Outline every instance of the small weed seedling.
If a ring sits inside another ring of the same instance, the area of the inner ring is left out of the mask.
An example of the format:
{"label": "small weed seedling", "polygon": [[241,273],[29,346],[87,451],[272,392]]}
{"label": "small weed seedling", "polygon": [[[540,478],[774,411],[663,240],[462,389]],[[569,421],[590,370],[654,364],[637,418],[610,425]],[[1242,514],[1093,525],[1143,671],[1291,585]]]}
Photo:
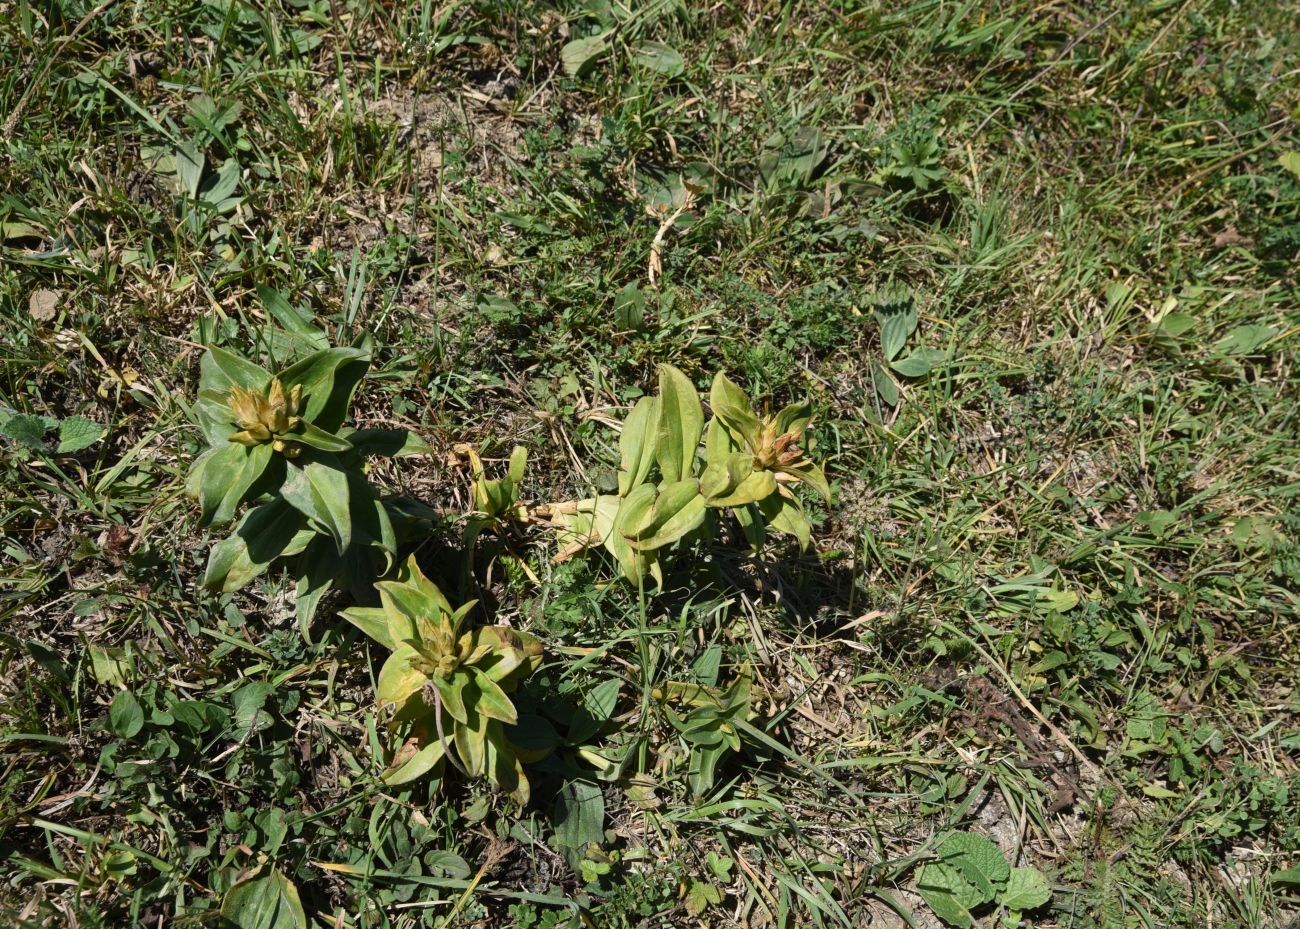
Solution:
{"label": "small weed seedling", "polygon": [[972,911],[992,903],[1005,909],[1005,924],[1013,927],[1019,924],[1023,912],[1045,905],[1051,897],[1050,888],[1041,872],[1033,867],[1010,867],[999,848],[986,837],[968,832],[958,832],[948,837],[937,848],[937,859],[924,865],[918,876],[918,892],[937,916],[952,925],[966,929],[973,925]]}

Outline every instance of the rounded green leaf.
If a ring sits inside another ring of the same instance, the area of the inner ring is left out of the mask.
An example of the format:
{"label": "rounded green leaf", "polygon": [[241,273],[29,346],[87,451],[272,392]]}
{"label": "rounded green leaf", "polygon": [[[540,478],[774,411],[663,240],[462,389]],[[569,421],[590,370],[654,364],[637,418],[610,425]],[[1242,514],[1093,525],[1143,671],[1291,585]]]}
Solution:
{"label": "rounded green leaf", "polygon": [[1000,896],[1000,902],[1010,910],[1022,911],[1035,909],[1046,904],[1051,899],[1051,890],[1044,875],[1035,867],[1017,867],[1011,869],[1006,888]]}
{"label": "rounded green leaf", "polygon": [[143,727],[144,715],[142,708],[131,692],[124,690],[118,692],[110,705],[109,714],[109,727],[111,732],[120,738],[130,739],[140,732]]}

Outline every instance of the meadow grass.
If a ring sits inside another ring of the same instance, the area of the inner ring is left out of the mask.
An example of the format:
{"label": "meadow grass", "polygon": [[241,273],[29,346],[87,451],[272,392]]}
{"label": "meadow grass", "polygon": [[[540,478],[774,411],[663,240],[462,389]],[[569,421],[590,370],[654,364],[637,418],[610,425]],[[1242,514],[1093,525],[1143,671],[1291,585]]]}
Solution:
{"label": "meadow grass", "polygon": [[[1297,336],[1300,332],[1300,8],[1293,2],[913,3],[427,2],[0,2],[0,908],[18,926],[216,925],[224,892],[264,861],[295,883],[314,926],[939,926],[915,889],[919,868],[954,829],[988,835],[1012,864],[1041,868],[1054,894],[1024,922],[1056,927],[1291,927],[1300,916],[1300,554]],[[547,502],[611,487],[619,457],[609,423],[654,386],[656,364],[673,363],[703,387],[717,369],[777,406],[812,396],[814,450],[836,489],[806,552],[773,542],[758,556],[727,538],[708,559],[680,563],[657,597],[616,582],[601,557],[552,564],[555,540],[533,535],[481,553],[468,579],[453,517],[420,547],[451,593],[541,637],[552,656],[526,692],[591,707],[621,693],[589,740],[623,753],[605,778],[576,749],[539,774],[527,808],[463,778],[390,790],[376,779],[386,738],[370,694],[381,656],[324,609],[308,644],[294,626],[292,584],[274,574],[238,595],[200,588],[209,543],[181,486],[200,441],[188,417],[204,343],[255,351],[270,318],[259,287],[278,291],[341,342],[372,331],[382,349],[358,397],[361,423],[417,430],[440,454],[374,469],[371,479],[450,515],[469,509],[468,475],[444,455],[469,441],[499,470],[515,443],[530,450],[524,497]],[[642,697],[667,680],[748,664],[754,673],[746,745],[701,796],[691,790],[672,728]],[[977,912],[980,926],[1013,923],[996,905]]]}

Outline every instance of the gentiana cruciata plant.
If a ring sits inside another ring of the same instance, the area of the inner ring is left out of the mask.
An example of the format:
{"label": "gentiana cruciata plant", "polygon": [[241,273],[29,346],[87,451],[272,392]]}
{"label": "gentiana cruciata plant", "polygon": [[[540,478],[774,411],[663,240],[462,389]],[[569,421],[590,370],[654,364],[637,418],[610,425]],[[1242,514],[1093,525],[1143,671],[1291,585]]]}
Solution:
{"label": "gentiana cruciata plant", "polygon": [[297,582],[297,613],[304,636],[323,594],[339,584],[364,600],[374,580],[392,570],[400,535],[428,515],[416,503],[396,498],[383,498],[366,477],[365,464],[369,455],[400,456],[428,453],[427,445],[407,430],[352,429],[344,424],[356,389],[368,370],[374,341],[364,336],[350,346],[311,351],[275,374],[238,354],[216,346],[209,347],[201,361],[199,395],[193,411],[208,446],[194,461],[187,479],[187,492],[199,502],[201,524],[223,525],[237,519],[231,534],[212,549],[203,583],[213,590],[231,591],[243,587],[279,560],[291,562]]}
{"label": "gentiana cruciata plant", "polygon": [[[535,514],[562,527],[565,546],[558,557],[564,559],[591,545],[603,545],[619,564],[625,577],[636,582],[648,574],[662,584],[662,554],[680,542],[713,535],[718,511],[733,513],[751,546],[762,546],[768,529],[794,536],[803,548],[809,544],[811,526],[793,486],[802,483],[830,502],[830,488],[822,471],[801,446],[812,416],[808,402],[796,402],[767,417],[756,413],[743,391],[721,372],[715,376],[709,398],[713,415],[706,428],[702,403],[691,381],[674,366],[659,366],[659,394],[639,400],[621,427],[618,493],[536,508]],[[698,452],[703,437],[704,456]]]}
{"label": "gentiana cruciata plant", "polygon": [[486,776],[521,802],[527,802],[530,787],[521,762],[536,759],[531,752],[511,740],[511,728],[519,725],[519,716],[509,694],[541,664],[543,647],[535,637],[502,624],[465,628],[465,619],[476,604],[472,602],[454,610],[438,588],[422,573],[413,556],[401,568],[396,580],[377,583],[383,605],[377,608],[352,607],[341,614],[391,653],[379,673],[376,696],[379,706],[393,710],[393,721],[405,740],[384,779],[398,785],[441,770],[445,758],[469,776]]}

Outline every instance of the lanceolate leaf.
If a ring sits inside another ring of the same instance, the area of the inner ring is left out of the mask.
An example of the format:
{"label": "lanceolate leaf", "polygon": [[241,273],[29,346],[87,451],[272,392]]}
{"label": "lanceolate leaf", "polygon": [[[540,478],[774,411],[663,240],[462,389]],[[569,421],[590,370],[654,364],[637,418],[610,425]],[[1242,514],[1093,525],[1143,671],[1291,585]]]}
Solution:
{"label": "lanceolate leaf", "polygon": [[298,310],[291,306],[283,295],[277,291],[264,285],[257,285],[256,290],[264,308],[279,326],[296,338],[298,342],[313,349],[322,350],[328,348],[328,339],[325,333],[316,326]]}
{"label": "lanceolate leaf", "polygon": [[445,744],[436,736],[428,742],[412,756],[383,775],[383,780],[393,786],[409,783],[422,777],[441,762],[445,754]]}
{"label": "lanceolate leaf", "polygon": [[454,739],[457,752],[470,775],[480,775],[486,772],[486,746],[488,719],[470,709],[467,721],[455,727]]}
{"label": "lanceolate leaf", "polygon": [[724,460],[727,456],[743,449],[743,444],[734,437],[728,428],[716,414],[709,422],[705,434],[706,447],[705,452],[707,462],[718,462]]}
{"label": "lanceolate leaf", "polygon": [[352,523],[350,515],[350,497],[348,476],[340,467],[332,467],[329,454],[316,452],[310,458],[306,452],[300,460],[290,463],[280,493],[289,504],[319,524],[333,536],[339,553],[343,552],[351,542]]}
{"label": "lanceolate leaf", "polygon": [[341,611],[340,615],[370,637],[386,648],[393,650],[401,643],[394,640],[390,633],[387,614],[382,608],[355,606]]}
{"label": "lanceolate leaf", "polygon": [[759,501],[758,506],[768,526],[782,533],[795,536],[802,550],[810,544],[811,526],[798,503],[778,493]]}
{"label": "lanceolate leaf", "polygon": [[669,365],[660,365],[660,412],[656,458],[663,481],[668,485],[694,475],[694,465],[699,441],[703,431],[703,413],[698,394],[689,379],[677,369]]}
{"label": "lanceolate leaf", "polygon": [[806,429],[811,419],[811,404],[806,401],[800,401],[786,406],[779,411],[775,421],[777,434],[783,434],[790,433],[800,437]]}
{"label": "lanceolate leaf", "polygon": [[264,391],[272,376],[259,366],[250,361],[217,346],[210,346],[200,362],[200,388],[223,394],[228,393],[232,386],[237,386],[247,390]]}
{"label": "lanceolate leaf", "polygon": [[201,522],[206,523],[222,524],[230,521],[249,492],[270,463],[273,452],[270,445],[245,446],[230,442],[204,461],[200,489]]}
{"label": "lanceolate leaf", "polygon": [[353,446],[348,441],[313,425],[309,422],[303,422],[298,431],[293,436],[293,440],[320,450],[335,452],[349,452]]}
{"label": "lanceolate leaf", "polygon": [[368,370],[370,358],[369,352],[358,348],[333,348],[310,355],[282,372],[280,378],[286,390],[301,383],[305,407],[304,418],[327,432],[335,432],[342,426],[355,388]]}
{"label": "lanceolate leaf", "polygon": [[655,460],[655,445],[658,433],[659,399],[654,397],[643,397],[636,404],[624,424],[620,438],[621,463],[618,478],[619,496],[626,496],[632,489],[645,481]]}
{"label": "lanceolate leaf", "polygon": [[749,399],[743,391],[723,373],[719,372],[714,378],[710,393],[710,403],[713,413],[731,433],[736,440],[743,445],[746,437],[757,433],[761,427],[759,419],[752,409]]}
{"label": "lanceolate leaf", "polygon": [[311,533],[305,529],[305,518],[282,500],[273,500],[248,510],[230,535],[211,550],[203,583],[210,589],[229,591],[237,590],[264,572],[275,559],[286,554],[295,542],[305,544]]}
{"label": "lanceolate leaf", "polygon": [[300,632],[305,640],[310,643],[310,625],[321,600],[333,585],[340,566],[340,560],[332,539],[327,536],[315,535],[299,559],[295,609]]}
{"label": "lanceolate leaf", "polygon": [[485,716],[510,724],[516,723],[518,718],[514,705],[499,685],[475,667],[471,671],[478,694],[476,705],[478,712]]}
{"label": "lanceolate leaf", "polygon": [[831,499],[831,491],[826,478],[820,467],[811,461],[805,461],[792,466],[786,466],[781,469],[794,476],[817,492],[828,504]]}
{"label": "lanceolate leaf", "polygon": [[432,447],[416,433],[406,429],[365,429],[357,430],[341,429],[338,434],[349,442],[353,448],[355,454],[362,456],[377,455],[396,458],[433,454]]}
{"label": "lanceolate leaf", "polygon": [[705,501],[699,490],[699,482],[694,479],[686,479],[667,486],[658,494],[643,528],[639,531],[636,540],[630,540],[631,547],[641,550],[654,550],[677,541],[700,525],[704,518]]}

